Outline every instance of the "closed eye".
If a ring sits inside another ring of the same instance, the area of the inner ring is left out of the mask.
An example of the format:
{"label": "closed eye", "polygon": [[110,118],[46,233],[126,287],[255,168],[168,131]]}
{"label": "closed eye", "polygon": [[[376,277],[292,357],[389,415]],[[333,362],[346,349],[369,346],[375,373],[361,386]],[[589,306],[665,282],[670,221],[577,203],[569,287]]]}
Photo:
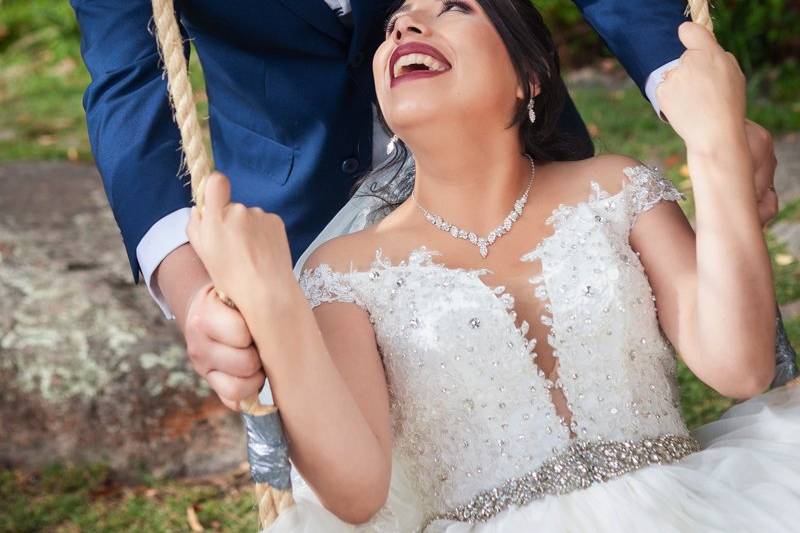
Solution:
{"label": "closed eye", "polygon": [[[442,7],[438,14],[441,15],[449,11],[459,11],[463,13],[470,13],[474,10],[468,3],[461,0],[442,0]],[[384,34],[387,35],[393,32],[398,18],[405,12],[409,9],[403,9],[407,6],[404,4],[401,8],[388,18],[384,26]]]}

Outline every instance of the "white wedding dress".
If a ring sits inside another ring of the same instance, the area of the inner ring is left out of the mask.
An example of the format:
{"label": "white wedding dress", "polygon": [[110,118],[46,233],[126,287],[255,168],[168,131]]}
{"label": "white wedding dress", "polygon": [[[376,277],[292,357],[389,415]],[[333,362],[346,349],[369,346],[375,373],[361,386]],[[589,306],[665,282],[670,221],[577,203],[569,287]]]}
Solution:
{"label": "white wedding dress", "polygon": [[[667,179],[644,166],[626,169],[623,188],[612,196],[594,182],[587,202],[557,208],[548,222],[555,231],[520,260],[541,262],[541,273],[531,278],[530,296],[547,303],[540,323],[549,328],[548,340],[559,362],[559,378],[552,383],[536,365],[535,342],[527,339],[528,324],[515,324],[514,299],[502,286],[490,287],[480,277],[488,271],[449,268],[435,261],[437,253],[420,246],[394,265],[377,250],[369,271],[335,272],[325,263],[312,270],[298,270],[300,283],[312,307],[337,300],[366,309],[374,327],[390,390],[394,443],[392,480],[388,502],[372,520],[359,526],[347,525],[323,507],[299,475],[293,472],[296,506],[281,515],[267,531],[272,533],[401,532],[669,532],[800,531],[800,387],[778,389],[734,406],[719,420],[689,433],[679,413],[675,352],[659,328],[652,291],[637,253],[632,250],[627,237],[638,215],[662,200],[677,200],[681,195]],[[370,210],[361,204],[334,223],[342,233]],[[566,397],[571,423],[555,406],[551,393],[555,387]]]}

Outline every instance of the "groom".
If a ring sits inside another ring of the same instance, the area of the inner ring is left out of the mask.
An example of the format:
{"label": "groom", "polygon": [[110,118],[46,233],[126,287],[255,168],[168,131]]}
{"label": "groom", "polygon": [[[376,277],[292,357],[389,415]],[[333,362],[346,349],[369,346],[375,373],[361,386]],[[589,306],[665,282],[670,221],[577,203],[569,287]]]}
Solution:
{"label": "groom", "polygon": [[[202,61],[209,98],[210,123],[216,167],[233,181],[233,200],[280,214],[287,230],[294,262],[345,202],[356,176],[378,162],[388,140],[375,121],[371,56],[383,36],[382,23],[391,0],[175,0],[185,37],[192,39]],[[189,244],[185,233],[190,207],[189,189],[176,177],[180,172],[179,134],[172,117],[154,36],[149,31],[152,13],[149,0],[110,2],[102,0],[71,0],[82,32],[82,54],[92,78],[84,97],[90,141],[109,201],[122,234],[136,282],[140,274],[167,317],[174,317],[186,339],[188,353],[195,367],[228,406],[258,391],[265,378],[243,318],[214,298],[209,277]],[[658,112],[655,90],[664,71],[674,64],[683,51],[676,29],[685,19],[683,1],[575,0],[577,5]],[[772,144],[764,129],[750,123],[751,152],[761,164],[764,196],[772,184]],[[594,149],[572,102],[568,102],[560,126],[580,139],[588,157]],[[792,356],[786,353],[779,379],[796,374]]]}

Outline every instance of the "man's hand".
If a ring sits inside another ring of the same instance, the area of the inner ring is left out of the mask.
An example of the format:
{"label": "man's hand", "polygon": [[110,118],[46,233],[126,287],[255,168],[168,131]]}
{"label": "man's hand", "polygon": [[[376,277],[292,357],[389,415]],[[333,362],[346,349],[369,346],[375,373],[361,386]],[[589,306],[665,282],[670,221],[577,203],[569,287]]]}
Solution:
{"label": "man's hand", "polygon": [[772,136],[766,129],[754,122],[746,120],[745,125],[748,147],[752,158],[754,171],[754,181],[759,219],[763,228],[778,214],[779,208],[778,198],[774,188],[774,176],[777,164]]}
{"label": "man's hand", "polygon": [[238,411],[238,401],[257,393],[265,379],[260,360],[242,316],[235,310],[228,307],[219,300],[213,292],[209,276],[191,245],[186,244],[173,251],[162,262],[154,273],[159,287],[176,317],[176,321],[185,339],[189,356],[195,370],[205,379],[227,407]]}
{"label": "man's hand", "polygon": [[239,312],[222,303],[215,294],[212,285],[208,284],[198,291],[189,304],[184,333],[187,345],[187,352],[195,369],[200,375],[205,377],[211,387],[218,395],[223,404],[234,410],[238,410],[238,402],[259,392],[265,381],[265,377],[259,357],[246,324]]}

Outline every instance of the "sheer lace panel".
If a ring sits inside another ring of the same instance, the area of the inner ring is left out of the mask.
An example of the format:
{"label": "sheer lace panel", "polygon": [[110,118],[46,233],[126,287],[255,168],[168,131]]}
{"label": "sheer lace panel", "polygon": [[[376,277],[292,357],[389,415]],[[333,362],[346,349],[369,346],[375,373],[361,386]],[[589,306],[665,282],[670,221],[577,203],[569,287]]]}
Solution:
{"label": "sheer lace panel", "polygon": [[628,179],[627,186],[629,193],[628,205],[630,210],[631,220],[631,228],[640,214],[650,209],[662,200],[676,201],[685,199],[685,195],[679,191],[671,181],[659,172],[644,165],[629,167],[622,170]]}
{"label": "sheer lace panel", "polygon": [[323,263],[312,269],[304,269],[298,280],[299,284],[307,299],[312,309],[323,303],[339,301],[353,303],[366,310],[365,306],[352,287],[345,274],[333,271],[328,264]]}

